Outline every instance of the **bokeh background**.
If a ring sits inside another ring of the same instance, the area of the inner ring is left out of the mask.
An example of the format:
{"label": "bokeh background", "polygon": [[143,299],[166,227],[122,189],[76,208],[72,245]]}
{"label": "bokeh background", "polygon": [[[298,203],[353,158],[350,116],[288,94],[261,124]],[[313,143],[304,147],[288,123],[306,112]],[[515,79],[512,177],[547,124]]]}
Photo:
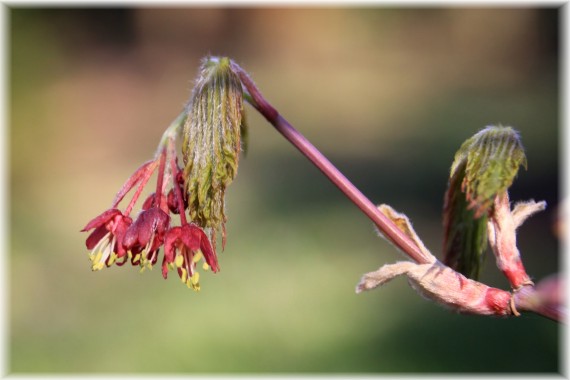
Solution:
{"label": "bokeh background", "polygon": [[[176,117],[189,96],[200,58],[209,53],[230,56],[249,71],[266,97],[374,202],[387,203],[408,215],[428,247],[438,255],[442,244],[441,207],[450,165],[459,144],[486,125],[501,123],[520,130],[529,161],[528,171],[522,170],[511,191],[512,200],[545,199],[550,207],[523,225],[518,238],[525,264],[536,281],[559,270],[559,238],[555,235],[559,188],[559,11],[554,8],[377,8],[219,8],[191,7],[177,8],[45,9],[29,7],[9,9],[9,245],[8,366],[12,373],[441,373],[485,373],[502,372],[551,373],[560,371],[560,325],[535,315],[504,319],[457,315],[421,298],[401,278],[371,293],[356,295],[354,289],[362,274],[403,257],[375,233],[371,222],[250,107],[250,148],[228,193],[228,245],[220,255],[221,273],[203,275],[199,294],[184,287],[175,276],[163,281],[159,268],[139,275],[137,268],[124,266],[91,273],[81,228],[93,217],[108,208],[122,182],[144,161],[152,157],[164,128]],[[509,289],[490,256],[482,280],[490,285]]]}

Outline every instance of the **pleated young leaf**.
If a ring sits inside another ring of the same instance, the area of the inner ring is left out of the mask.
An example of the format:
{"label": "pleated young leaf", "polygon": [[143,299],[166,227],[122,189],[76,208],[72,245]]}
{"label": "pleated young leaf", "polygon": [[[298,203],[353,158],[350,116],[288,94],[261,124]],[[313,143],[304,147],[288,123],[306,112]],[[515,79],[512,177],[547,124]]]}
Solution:
{"label": "pleated young leaf", "polygon": [[245,132],[245,122],[243,104],[243,91],[240,79],[232,70],[229,58],[204,58],[198,78],[188,105],[188,117],[184,126],[182,149],[184,164],[185,187],[188,195],[188,204],[191,220],[201,227],[211,229],[211,237],[215,245],[215,232],[222,229],[222,235],[225,243],[225,221],[224,198],[226,189],[235,177],[238,169],[239,155],[242,145],[241,135]]}
{"label": "pleated young leaf", "polygon": [[479,277],[481,267],[484,261],[484,255],[487,245],[487,214],[476,219],[474,210],[468,208],[468,203],[464,193],[461,189],[465,174],[466,163],[463,163],[455,172],[451,177],[449,183],[445,196],[443,221],[444,227],[444,263],[469,278],[476,279]]}
{"label": "pleated young leaf", "polygon": [[443,220],[444,228],[444,263],[470,278],[475,279],[479,276],[487,246],[487,222],[495,197],[509,188],[522,165],[526,167],[526,157],[518,133],[510,127],[496,126],[489,126],[465,141],[456,154],[452,165],[448,187],[445,195]]}

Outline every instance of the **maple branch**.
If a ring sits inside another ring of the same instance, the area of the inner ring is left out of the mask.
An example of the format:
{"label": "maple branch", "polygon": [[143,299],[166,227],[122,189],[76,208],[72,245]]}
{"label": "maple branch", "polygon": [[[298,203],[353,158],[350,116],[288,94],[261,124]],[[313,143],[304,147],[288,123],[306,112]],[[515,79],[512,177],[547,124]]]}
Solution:
{"label": "maple branch", "polygon": [[277,111],[262,95],[246,72],[236,64],[232,62],[232,68],[239,76],[246,91],[245,99],[269,121],[275,128],[305,156],[352,202],[373,222],[388,240],[417,263],[421,264],[430,263],[429,259],[406,234],[405,234],[388,218],[349,180],[313,145],[283,117]]}

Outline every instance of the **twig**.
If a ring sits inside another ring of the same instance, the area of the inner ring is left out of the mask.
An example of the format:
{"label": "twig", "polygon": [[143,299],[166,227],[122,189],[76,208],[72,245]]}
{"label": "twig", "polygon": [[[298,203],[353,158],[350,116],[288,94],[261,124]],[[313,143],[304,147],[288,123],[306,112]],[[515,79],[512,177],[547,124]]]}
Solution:
{"label": "twig", "polygon": [[232,62],[232,68],[239,76],[247,92],[246,100],[254,107],[290,142],[304,155],[335,185],[346,195],[348,199],[364,212],[387,238],[397,247],[417,263],[422,264],[431,262],[411,239],[406,235],[389,219],[359,190],[315,147],[283,117],[277,111],[262,95],[246,72],[238,65]]}

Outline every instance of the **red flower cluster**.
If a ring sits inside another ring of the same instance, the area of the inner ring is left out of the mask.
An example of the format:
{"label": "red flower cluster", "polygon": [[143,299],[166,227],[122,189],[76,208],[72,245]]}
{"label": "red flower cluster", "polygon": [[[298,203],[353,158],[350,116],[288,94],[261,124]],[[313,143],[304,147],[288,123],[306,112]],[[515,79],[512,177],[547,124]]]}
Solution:
{"label": "red flower cluster", "polygon": [[[130,260],[132,265],[139,265],[142,271],[146,267],[150,268],[157,263],[160,248],[164,245],[164,254],[162,262],[162,274],[166,279],[169,269],[176,269],[183,283],[195,290],[199,290],[199,274],[196,270],[196,265],[203,257],[205,270],[211,268],[213,272],[219,271],[216,253],[206,233],[197,225],[186,221],[187,200],[182,190],[184,182],[182,173],[176,161],[176,155],[171,145],[169,151],[165,147],[156,159],[141,166],[126,182],[117,195],[111,208],[93,219],[83,228],[82,232],[93,230],[86,240],[86,246],[91,252],[89,256],[94,271],[116,264],[121,266]],[[157,165],[159,169],[156,192],[150,195],[143,204],[142,210],[134,221],[129,215],[133,207]],[[124,213],[117,208],[118,204],[129,191],[138,184],[137,190]],[[171,213],[180,215],[181,226],[171,226]],[[170,179],[173,187],[165,197],[163,189]],[[166,161],[170,161],[170,170],[166,170]]]}

